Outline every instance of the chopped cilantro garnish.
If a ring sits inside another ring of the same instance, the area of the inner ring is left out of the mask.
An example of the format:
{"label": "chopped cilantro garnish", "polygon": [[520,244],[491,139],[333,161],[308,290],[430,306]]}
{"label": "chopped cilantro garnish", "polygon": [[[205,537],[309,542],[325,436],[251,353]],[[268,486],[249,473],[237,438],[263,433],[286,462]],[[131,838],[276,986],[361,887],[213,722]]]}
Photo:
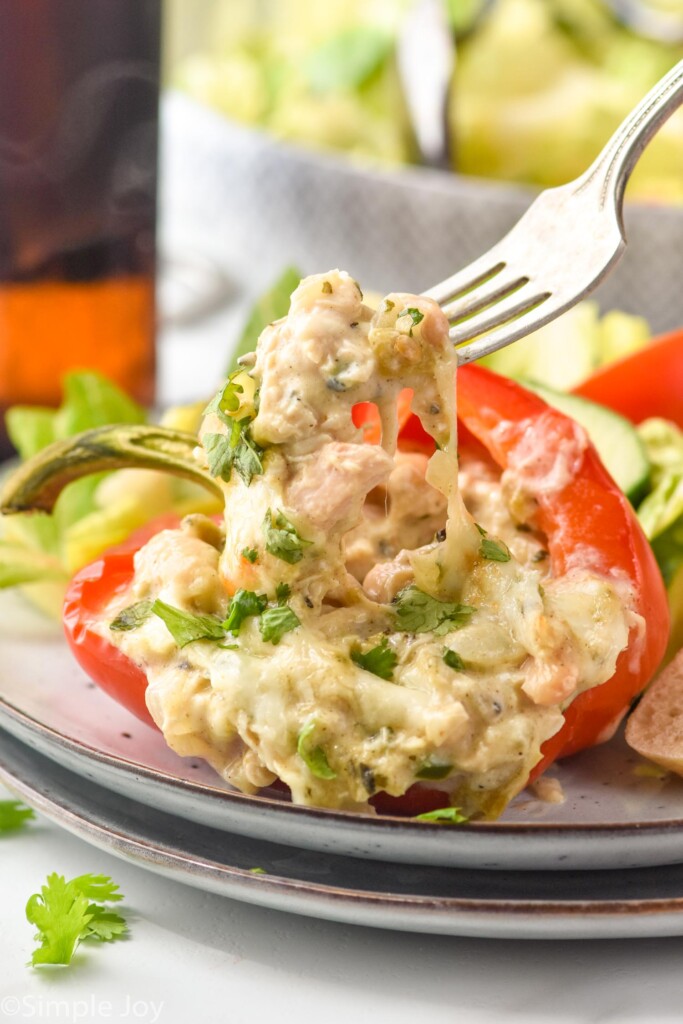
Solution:
{"label": "chopped cilantro garnish", "polygon": [[511,557],[511,553],[505,544],[501,541],[496,541],[489,539],[487,531],[477,523],[474,523],[482,538],[479,553],[482,558],[503,563],[510,561]]}
{"label": "chopped cilantro garnish", "polygon": [[440,636],[466,625],[476,609],[470,606],[437,600],[413,585],[409,585],[398,594],[395,600],[398,629],[404,632],[416,633],[427,632]]}
{"label": "chopped cilantro garnish", "polygon": [[214,413],[230,429],[229,433],[207,433],[202,436],[202,443],[205,449],[211,474],[229,482],[233,466],[245,485],[249,486],[254,476],[264,472],[261,458],[263,451],[252,438],[249,427],[256,413],[255,403],[245,403],[244,411],[250,413],[237,419],[236,415],[240,410],[244,386],[238,382],[239,376],[245,374],[242,369],[234,371],[206,408],[205,414]]}
{"label": "chopped cilantro garnish", "polygon": [[325,752],[321,746],[310,747],[309,742],[318,725],[315,721],[311,720],[300,731],[297,742],[297,752],[309,769],[312,774],[320,779],[329,780],[336,778],[336,774],[330,766]]}
{"label": "chopped cilantro garnish", "polygon": [[21,802],[14,800],[4,800],[0,802],[0,834],[17,831],[23,828],[27,822],[35,818],[34,812],[31,808],[24,806]]}
{"label": "chopped cilantro garnish", "polygon": [[291,588],[288,583],[281,582],[276,585],[275,596],[278,604],[285,604],[291,593]]}
{"label": "chopped cilantro garnish", "polygon": [[230,414],[238,411],[240,406],[240,397],[244,392],[244,387],[234,379],[244,371],[238,369],[229,375],[228,379],[204,410],[204,415],[215,413],[226,425],[232,425]]}
{"label": "chopped cilantro garnish", "polygon": [[313,543],[302,538],[294,526],[281,511],[277,510],[273,513],[269,508],[262,524],[266,542],[266,550],[276,557],[290,564],[298,563],[303,557],[304,553],[303,548]]}
{"label": "chopped cilantro garnish", "polygon": [[277,645],[284,634],[296,628],[301,624],[299,619],[288,605],[279,605],[274,607],[267,608],[262,614],[259,621],[259,628],[264,641]]}
{"label": "chopped cilantro garnish", "polygon": [[480,547],[480,556],[485,559],[502,563],[510,561],[511,557],[511,553],[505,544],[500,541],[495,541],[488,538],[483,538]]}
{"label": "chopped cilantro garnish", "polygon": [[407,307],[400,311],[398,317],[410,316],[413,326],[416,326],[420,324],[424,318],[424,314],[419,309],[412,307]]}
{"label": "chopped cilantro garnish", "polygon": [[237,635],[244,620],[250,617],[260,615],[267,606],[267,598],[263,595],[259,595],[254,592],[240,588],[236,592],[231,601],[226,619],[222,624],[222,628]]}
{"label": "chopped cilantro garnish", "polygon": [[244,548],[241,553],[243,558],[244,558],[253,565],[258,559],[258,550],[255,548]]}
{"label": "chopped cilantro garnish", "polygon": [[326,279],[322,284],[322,294],[332,294],[333,290],[331,283]]}
{"label": "chopped cilantro garnish", "polygon": [[428,822],[451,824],[459,824],[467,822],[468,818],[461,813],[458,807],[445,807],[417,815],[414,820]]}
{"label": "chopped cilantro garnish", "polygon": [[385,680],[392,680],[393,672],[398,660],[395,653],[388,645],[387,637],[383,637],[380,644],[365,652],[358,650],[351,650],[351,658],[354,663],[363,669]]}
{"label": "chopped cilantro garnish", "polygon": [[209,470],[212,476],[220,478],[227,482],[230,480],[234,456],[234,449],[230,446],[230,437],[224,434],[211,433],[202,435],[202,443],[206,452]]}
{"label": "chopped cilantro garnish", "polygon": [[249,869],[249,873],[256,875],[264,875],[268,873],[263,868],[259,867],[253,867]]}
{"label": "chopped cilantro garnish", "polygon": [[465,670],[465,664],[459,654],[455,651],[445,647],[443,655],[443,660],[446,665],[456,671],[460,671],[461,672]]}
{"label": "chopped cilantro garnish", "polygon": [[429,758],[422,763],[415,773],[416,779],[429,780],[441,780],[447,777],[453,769],[453,764],[435,761]]}
{"label": "chopped cilantro garnish", "polygon": [[39,892],[29,898],[26,908],[26,916],[29,922],[37,927],[36,939],[40,944],[33,954],[31,962],[33,966],[48,964],[69,964],[79,943],[87,939],[110,942],[123,936],[128,929],[124,917],[102,905],[123,899],[117,886],[108,876],[85,874],[67,882],[63,876],[54,873],[49,876]]}
{"label": "chopped cilantro garnish", "polygon": [[167,627],[177,645],[181,648],[192,642],[203,639],[221,641],[225,639],[225,628],[217,618],[204,615],[197,615],[183,611],[156,599],[151,608],[151,612],[161,618]]}
{"label": "chopped cilantro garnish", "polygon": [[111,622],[109,628],[115,631],[129,631],[137,628],[148,619],[152,611],[153,602],[150,600],[144,600],[135,603],[123,609]]}
{"label": "chopped cilantro garnish", "polygon": [[232,421],[231,435],[214,433],[202,435],[202,443],[206,452],[209,469],[212,476],[221,478],[226,482],[230,481],[233,466],[245,485],[248,486],[255,475],[259,475],[264,471],[261,458],[263,451],[253,440],[247,426],[249,419]]}
{"label": "chopped cilantro garnish", "polygon": [[242,420],[236,425],[242,428],[234,450],[233,462],[236,471],[247,488],[255,475],[263,474],[263,464],[261,458],[263,454],[263,449],[255,443],[248,429],[243,425],[248,421]]}

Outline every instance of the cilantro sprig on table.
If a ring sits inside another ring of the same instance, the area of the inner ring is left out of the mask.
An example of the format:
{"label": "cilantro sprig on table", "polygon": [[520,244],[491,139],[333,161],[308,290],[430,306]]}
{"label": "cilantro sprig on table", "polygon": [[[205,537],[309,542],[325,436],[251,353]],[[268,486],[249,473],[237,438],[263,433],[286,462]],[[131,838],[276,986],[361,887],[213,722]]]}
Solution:
{"label": "cilantro sprig on table", "polygon": [[69,881],[57,873],[51,873],[39,893],[32,894],[26,905],[26,919],[37,928],[36,940],[39,944],[32,954],[31,965],[35,967],[45,965],[68,965],[80,943],[86,940],[110,942],[123,937],[129,929],[123,916],[104,905],[122,900],[118,885],[107,875],[84,874]]}
{"label": "cilantro sprig on table", "polygon": [[2,800],[0,803],[0,835],[12,832],[17,832],[23,829],[27,823],[35,818],[34,811],[17,800]]}

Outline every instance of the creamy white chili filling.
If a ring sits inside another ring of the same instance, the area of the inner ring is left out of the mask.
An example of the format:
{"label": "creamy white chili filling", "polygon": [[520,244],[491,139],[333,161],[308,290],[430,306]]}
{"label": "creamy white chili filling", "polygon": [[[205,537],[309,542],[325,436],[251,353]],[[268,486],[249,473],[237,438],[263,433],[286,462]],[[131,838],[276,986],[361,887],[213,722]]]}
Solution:
{"label": "creamy white chili filling", "polygon": [[[264,330],[253,361],[233,382],[232,397],[206,413],[197,456],[225,478],[225,528],[199,516],[188,517],[179,529],[161,532],[137,553],[133,586],[107,609],[98,628],[148,674],[148,708],[173,751],[205,758],[225,779],[249,793],[281,778],[299,803],[373,812],[369,800],[378,790],[399,796],[416,782],[445,790],[465,814],[494,817],[523,786],[544,742],[562,726],[562,710],[578,693],[611,678],[619,652],[626,647],[633,618],[629,590],[605,572],[580,567],[554,578],[543,538],[524,517],[533,486],[551,489],[570,480],[575,460],[566,445],[534,467],[534,452],[503,474],[484,457],[457,460],[455,394],[456,358],[448,337],[448,323],[437,305],[424,297],[392,293],[375,312],[363,303],[359,286],[345,273],[334,271],[305,279],[293,295],[289,316]],[[237,635],[193,641],[180,648],[162,619],[153,613],[134,629],[111,631],[110,622],[126,605],[156,599],[191,615],[224,620],[234,593],[242,589],[294,614],[285,632],[270,638],[258,613],[243,619]],[[439,447],[430,459],[421,452],[396,452],[398,393],[407,386],[415,391],[412,407]],[[367,444],[351,413],[358,402],[374,402],[382,424],[382,445]],[[221,471],[220,452],[247,424],[243,466]]]}

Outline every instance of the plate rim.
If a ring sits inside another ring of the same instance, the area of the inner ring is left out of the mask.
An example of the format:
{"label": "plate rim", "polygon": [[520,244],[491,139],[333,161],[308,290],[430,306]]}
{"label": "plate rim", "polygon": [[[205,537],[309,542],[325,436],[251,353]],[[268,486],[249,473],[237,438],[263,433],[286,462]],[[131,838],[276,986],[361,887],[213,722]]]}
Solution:
{"label": "plate rim", "polygon": [[[211,785],[177,777],[123,756],[108,753],[86,742],[68,736],[16,706],[0,693],[0,726],[3,715],[77,757],[84,757],[125,775],[141,775],[149,782],[169,790],[178,790],[217,802],[225,802],[241,808],[253,807],[271,810],[295,820],[334,822],[350,822],[371,834],[375,831],[389,832],[398,829],[408,829],[416,835],[425,831],[443,832],[445,825],[389,814],[363,815],[354,812],[300,805],[267,796],[246,794],[236,789],[225,790]],[[683,818],[664,818],[638,822],[611,821],[605,822],[511,822],[489,821],[466,822],[458,825],[458,833],[503,836],[538,836],[597,835],[603,837],[630,837],[647,833],[683,832]]]}
{"label": "plate rim", "polygon": [[[0,782],[55,824],[84,841],[129,863],[185,884],[254,905],[342,923],[404,931],[469,937],[530,939],[633,938],[683,934],[683,896],[667,897],[564,900],[454,897],[361,890],[272,874],[262,874],[189,852],[162,840],[126,833],[119,820],[108,826],[102,819],[107,812],[87,816],[82,809],[72,807],[53,777],[43,790],[23,776],[21,769],[11,768],[0,759]],[[91,799],[94,805],[99,784],[82,779],[61,765],[61,770],[95,792]],[[230,891],[218,889],[219,879],[233,882]],[[26,755],[31,763],[35,753],[28,747]],[[13,737],[12,741],[24,748],[25,744]]]}

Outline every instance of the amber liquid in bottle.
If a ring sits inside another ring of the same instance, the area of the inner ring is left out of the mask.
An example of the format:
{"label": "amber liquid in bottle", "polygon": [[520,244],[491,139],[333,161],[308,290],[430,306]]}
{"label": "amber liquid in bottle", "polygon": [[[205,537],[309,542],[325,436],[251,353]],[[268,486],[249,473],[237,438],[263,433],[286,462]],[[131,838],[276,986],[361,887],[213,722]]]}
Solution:
{"label": "amber liquid in bottle", "polygon": [[[65,371],[93,367],[109,376],[145,405],[154,397],[154,295],[160,16],[160,0],[0,0],[0,414],[12,404],[58,404]],[[3,430],[0,449],[6,455],[9,447]]]}

